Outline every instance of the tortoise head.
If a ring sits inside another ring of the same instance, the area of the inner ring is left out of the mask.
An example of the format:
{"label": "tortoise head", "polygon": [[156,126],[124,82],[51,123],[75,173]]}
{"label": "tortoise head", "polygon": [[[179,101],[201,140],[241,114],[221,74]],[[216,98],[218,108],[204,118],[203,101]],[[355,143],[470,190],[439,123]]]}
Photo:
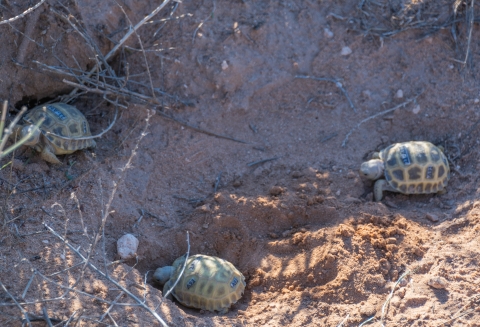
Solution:
{"label": "tortoise head", "polygon": [[153,276],[154,281],[155,281],[160,284],[165,284],[171,277],[175,269],[173,266],[167,266],[156,269],[156,270]]}
{"label": "tortoise head", "polygon": [[362,164],[360,168],[360,173],[365,177],[372,180],[375,180],[383,176],[384,172],[384,164],[382,160],[378,159],[373,159],[363,163]]}
{"label": "tortoise head", "polygon": [[41,132],[39,128],[37,126],[33,125],[27,125],[22,128],[19,135],[21,139],[29,135],[30,133],[30,136],[23,145],[32,146],[38,143]]}

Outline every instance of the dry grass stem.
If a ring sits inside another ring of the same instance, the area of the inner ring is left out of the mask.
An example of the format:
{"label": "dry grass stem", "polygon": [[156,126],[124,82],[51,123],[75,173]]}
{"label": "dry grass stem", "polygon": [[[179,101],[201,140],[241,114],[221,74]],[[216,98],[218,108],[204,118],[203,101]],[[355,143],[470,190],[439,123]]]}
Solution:
{"label": "dry grass stem", "polygon": [[16,16],[6,20],[0,21],[0,25],[3,24],[7,24],[17,20],[24,17],[28,14],[36,9],[43,4],[46,0],[42,0],[34,6],[29,8],[19,15]]}
{"label": "dry grass stem", "polygon": [[394,107],[378,113],[373,115],[366,118],[361,121],[348,132],[345,138],[342,143],[342,147],[345,147],[351,134],[357,129],[364,123],[372,119],[376,118],[380,116],[394,111],[400,108],[404,107],[408,104],[412,102],[415,102],[417,98],[420,94],[418,94],[418,95]]}
{"label": "dry grass stem", "polygon": [[407,270],[406,272],[401,275],[397,281],[393,286],[391,291],[387,297],[386,301],[385,302],[382,307],[381,318],[380,322],[382,327],[385,327],[384,320],[386,315],[388,311],[388,307],[391,299],[392,299],[394,292],[396,288],[403,279],[411,273],[411,272]]}
{"label": "dry grass stem", "polygon": [[336,87],[340,89],[346,98],[349,103],[350,107],[352,108],[354,112],[358,112],[357,111],[345,88],[343,86],[339,81],[338,79],[330,78],[322,78],[310,76],[300,75],[296,75],[295,78],[302,79],[310,79],[320,81],[325,81],[329,82],[334,83]]}
{"label": "dry grass stem", "polygon": [[189,259],[190,249],[189,233],[187,230],[187,239],[186,237],[187,243],[187,252],[185,256],[185,260],[180,273],[174,284],[172,286],[163,296],[165,298],[167,298],[176,286],[177,285],[185,270],[187,263],[188,257]]}

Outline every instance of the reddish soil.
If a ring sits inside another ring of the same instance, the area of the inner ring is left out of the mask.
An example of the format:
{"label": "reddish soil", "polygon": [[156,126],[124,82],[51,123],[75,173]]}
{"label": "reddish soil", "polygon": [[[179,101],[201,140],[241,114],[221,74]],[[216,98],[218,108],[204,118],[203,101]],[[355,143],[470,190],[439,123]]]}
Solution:
{"label": "reddish soil", "polygon": [[[0,173],[3,221],[0,242],[0,326],[21,326],[27,311],[33,326],[46,326],[46,314],[55,326],[161,326],[148,307],[171,326],[358,326],[373,316],[370,326],[382,326],[382,307],[394,289],[383,319],[384,326],[480,326],[480,219],[478,142],[480,114],[478,26],[474,25],[469,43],[468,7],[462,1],[454,14],[453,1],[260,1],[173,1],[132,36],[108,62],[130,91],[152,97],[151,85],[165,94],[155,93],[160,106],[131,97],[119,99],[124,105],[112,130],[97,140],[97,148],[60,157],[63,165],[46,164],[30,148],[22,147],[3,161]],[[34,11],[9,24],[1,25],[2,99],[9,100],[11,117],[23,105],[33,106],[69,93],[73,88],[62,81],[67,76],[54,73],[43,65],[61,67],[72,74],[94,68],[96,51],[106,55],[134,25],[160,5],[160,1],[104,1],[47,1]],[[243,297],[224,315],[192,309],[162,298],[162,288],[152,282],[152,270],[171,263],[187,251],[186,232],[188,231],[192,254],[214,255],[232,262],[246,277],[247,286]],[[387,192],[382,202],[372,202],[372,182],[360,178],[358,168],[370,155],[392,143],[421,139],[444,146],[453,173],[446,194],[408,195]],[[95,134],[108,127],[115,108],[95,92],[83,92],[73,103],[85,114]],[[115,241],[128,232],[139,239],[138,258],[119,263]],[[8,2],[1,6],[2,21],[23,13],[29,6]],[[64,238],[107,277],[85,264],[60,238]],[[113,280],[144,302],[144,308],[136,304]],[[76,29],[84,32],[99,48],[93,50]],[[190,128],[187,124],[228,138],[221,138]],[[165,114],[186,124],[166,119]],[[70,17],[71,25],[61,16]]]}

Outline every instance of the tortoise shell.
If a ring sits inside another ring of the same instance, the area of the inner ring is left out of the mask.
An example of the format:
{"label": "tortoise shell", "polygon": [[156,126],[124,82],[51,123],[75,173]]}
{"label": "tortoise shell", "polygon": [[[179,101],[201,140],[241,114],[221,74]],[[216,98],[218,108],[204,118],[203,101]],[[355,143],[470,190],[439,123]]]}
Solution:
{"label": "tortoise shell", "polygon": [[[96,146],[94,139],[78,140],[74,139],[91,135],[90,127],[84,115],[79,110],[74,107],[64,103],[55,103],[51,104],[38,106],[30,110],[22,117],[26,125],[31,124],[36,124],[42,117],[46,117],[40,128],[41,132],[54,148],[55,154],[68,154],[82,149]],[[43,109],[45,106],[46,110]]]}
{"label": "tortoise shell", "polygon": [[389,185],[401,193],[408,194],[418,194],[435,193],[441,191],[447,186],[450,175],[450,169],[447,159],[441,150],[436,146],[429,142],[422,141],[412,142],[398,143],[391,145],[380,152],[379,157],[384,163],[385,168],[384,172],[385,178]]}
{"label": "tortoise shell", "polygon": [[[230,306],[241,298],[246,285],[244,275],[229,262],[223,259],[216,257],[204,255],[193,255],[188,258],[185,270],[179,281],[171,293],[180,303],[188,307],[212,311],[216,310],[226,312]],[[174,270],[170,278],[165,284],[163,292],[165,294],[173,285],[178,278],[185,261],[185,255],[173,261]]]}

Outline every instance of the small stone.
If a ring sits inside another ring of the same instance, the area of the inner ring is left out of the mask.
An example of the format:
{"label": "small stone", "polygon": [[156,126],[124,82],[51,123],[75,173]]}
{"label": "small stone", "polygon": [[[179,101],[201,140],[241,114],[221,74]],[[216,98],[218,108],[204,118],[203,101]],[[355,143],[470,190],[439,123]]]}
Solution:
{"label": "small stone", "polygon": [[477,104],[480,102],[480,99],[476,98],[475,100],[474,98],[474,103]]}
{"label": "small stone", "polygon": [[428,282],[426,283],[430,286],[436,289],[444,289],[448,286],[448,282],[445,278],[441,277],[432,277],[434,278],[430,278]]}
{"label": "small stone", "polygon": [[42,240],[42,243],[47,244],[49,244],[49,241],[47,240]]}
{"label": "small stone", "polygon": [[209,224],[206,223],[201,226],[205,229],[208,229],[209,225]]}
{"label": "small stone", "polygon": [[352,179],[356,177],[356,173],[352,172],[354,171],[349,171],[347,174],[347,178],[350,179]]}
{"label": "small stone", "polygon": [[428,213],[427,212],[426,217],[427,219],[433,222],[438,222],[439,220],[438,216],[434,214]]}
{"label": "small stone", "polygon": [[279,186],[273,186],[270,190],[270,192],[269,190],[270,195],[275,196],[282,195],[280,194],[284,193],[285,189]]}
{"label": "small stone", "polygon": [[134,235],[130,234],[124,234],[117,242],[117,252],[121,258],[121,259],[126,260],[130,259],[135,257],[138,248],[139,242],[137,238]]}
{"label": "small stone", "polygon": [[200,212],[207,213],[211,212],[211,209],[209,204],[205,204],[205,205],[200,206],[195,209],[195,210]]}
{"label": "small stone", "polygon": [[324,28],[324,36],[327,38],[333,38],[334,35],[332,31],[328,28]]}
{"label": "small stone", "polygon": [[418,114],[419,113],[421,109],[420,105],[416,105],[413,109],[412,111],[414,114]]}
{"label": "small stone", "polygon": [[425,253],[423,250],[418,247],[414,250],[415,255],[420,256],[418,257],[423,257]]}
{"label": "small stone", "polygon": [[221,65],[222,70],[224,70],[228,69],[229,66],[227,62],[224,60]]}
{"label": "small stone", "polygon": [[399,99],[403,98],[404,94],[403,95],[403,91],[404,90],[400,89],[398,90],[397,91],[395,97]]}
{"label": "small stone", "polygon": [[387,244],[396,244],[397,240],[395,237],[390,237],[385,240]]}
{"label": "small stone", "polygon": [[343,56],[347,56],[351,54],[352,52],[351,48],[348,47],[348,46],[344,46],[346,47],[343,47],[340,54]]}
{"label": "small stone", "polygon": [[336,193],[337,196],[340,196],[341,192],[341,190],[338,190]]}

